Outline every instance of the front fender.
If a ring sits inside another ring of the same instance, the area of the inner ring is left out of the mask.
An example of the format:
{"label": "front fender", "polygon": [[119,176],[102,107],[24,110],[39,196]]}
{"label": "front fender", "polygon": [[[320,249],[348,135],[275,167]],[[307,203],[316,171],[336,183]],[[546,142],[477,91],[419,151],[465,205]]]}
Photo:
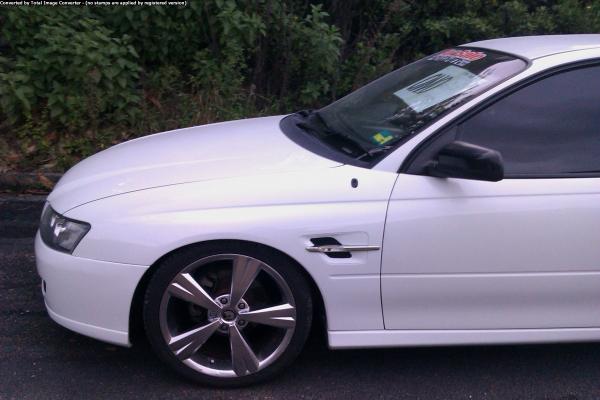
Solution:
{"label": "front fender", "polygon": [[[323,295],[330,330],[382,329],[380,294],[380,273],[381,251],[354,253],[352,258],[340,259],[306,251],[306,247],[312,245],[310,239],[317,237],[334,237],[341,243],[348,245],[382,245],[383,230],[388,199],[397,174],[346,166],[325,170],[317,179],[301,173],[272,175],[265,177],[239,178],[170,186],[135,192],[96,201],[74,209],[66,213],[70,217],[90,222],[93,227],[74,252],[75,256],[128,264],[151,265],[164,255],[186,245],[212,240],[241,240],[259,243],[275,248],[296,260],[312,277]],[[354,178],[360,182],[354,189],[349,182]]]}

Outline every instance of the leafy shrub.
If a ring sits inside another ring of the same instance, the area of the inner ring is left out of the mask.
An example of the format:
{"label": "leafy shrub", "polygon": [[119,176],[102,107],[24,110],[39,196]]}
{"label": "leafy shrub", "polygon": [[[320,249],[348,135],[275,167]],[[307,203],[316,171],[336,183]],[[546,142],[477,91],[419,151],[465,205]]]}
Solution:
{"label": "leafy shrub", "polygon": [[0,7],[0,172],[9,169],[33,169],[62,170],[84,156],[123,140],[148,133],[222,120],[288,112],[309,107],[318,107],[406,63],[447,46],[494,37],[534,34],[600,32],[600,3],[596,0],[419,0],[203,0],[188,2],[188,7],[113,7]]}
{"label": "leafy shrub", "polygon": [[97,128],[101,116],[115,122],[121,122],[134,117],[139,97],[136,90],[139,68],[136,62],[137,54],[134,48],[128,44],[127,37],[113,38],[110,31],[97,20],[85,17],[69,24],[59,21],[41,25],[38,32],[30,38],[28,45],[18,48],[14,58],[3,63],[0,75],[0,102],[4,113],[14,122],[38,115],[47,109],[50,120],[58,123],[68,130]]}

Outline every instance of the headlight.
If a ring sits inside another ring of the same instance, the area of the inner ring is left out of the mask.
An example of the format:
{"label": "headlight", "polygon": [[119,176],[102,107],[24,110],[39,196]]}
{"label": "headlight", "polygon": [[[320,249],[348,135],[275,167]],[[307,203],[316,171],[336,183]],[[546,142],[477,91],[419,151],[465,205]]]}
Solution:
{"label": "headlight", "polygon": [[91,225],[87,223],[70,219],[55,212],[48,203],[43,212],[40,225],[40,232],[43,242],[50,247],[56,250],[69,253],[72,253],[80,241],[90,229]]}

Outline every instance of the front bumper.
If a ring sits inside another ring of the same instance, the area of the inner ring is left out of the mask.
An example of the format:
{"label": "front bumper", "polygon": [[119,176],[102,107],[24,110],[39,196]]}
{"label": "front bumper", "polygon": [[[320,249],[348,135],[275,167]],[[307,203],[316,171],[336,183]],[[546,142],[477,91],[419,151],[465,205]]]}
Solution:
{"label": "front bumper", "polygon": [[118,345],[129,346],[129,321],[132,299],[136,288],[148,266],[115,263],[95,260],[79,257],[53,250],[44,244],[38,231],[35,242],[36,261],[38,273],[45,282],[44,296],[46,307],[51,318],[59,324],[78,333]]}

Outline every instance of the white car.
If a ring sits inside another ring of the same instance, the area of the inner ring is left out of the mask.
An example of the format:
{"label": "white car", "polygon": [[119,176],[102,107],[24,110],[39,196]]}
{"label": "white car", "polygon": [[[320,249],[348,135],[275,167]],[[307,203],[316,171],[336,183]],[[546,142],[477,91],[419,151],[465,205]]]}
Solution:
{"label": "white car", "polygon": [[399,69],[321,109],[282,116],[228,122],[152,135],[123,143],[88,158],[67,172],[47,199],[36,241],[37,263],[48,313],[56,322],[76,332],[118,345],[129,346],[142,331],[162,360],[187,377],[206,384],[232,386],[257,382],[280,372],[299,354],[318,311],[325,317],[328,342],[331,348],[579,341],[600,340],[600,34],[506,38],[479,42],[447,49]]}

